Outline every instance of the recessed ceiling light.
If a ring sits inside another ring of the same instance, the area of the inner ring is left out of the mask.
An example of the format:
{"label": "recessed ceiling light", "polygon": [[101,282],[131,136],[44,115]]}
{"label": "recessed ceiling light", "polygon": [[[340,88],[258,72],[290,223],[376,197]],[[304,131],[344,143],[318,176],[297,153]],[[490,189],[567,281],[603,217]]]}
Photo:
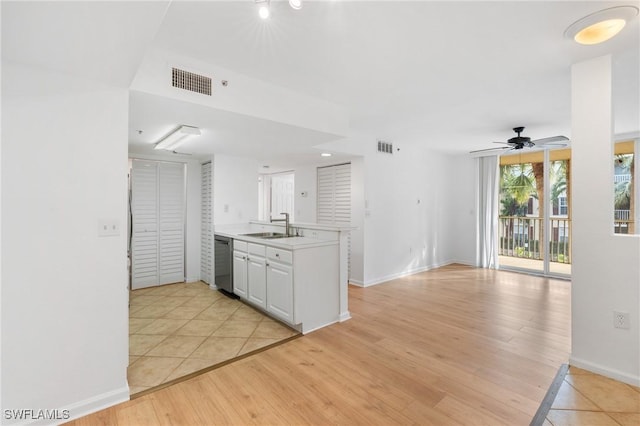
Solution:
{"label": "recessed ceiling light", "polygon": [[583,45],[591,45],[601,43],[610,39],[620,32],[626,24],[626,22],[638,15],[638,8],[634,6],[619,6],[602,10],[591,14],[577,21],[568,27],[564,33],[565,37],[570,38]]}
{"label": "recessed ceiling light", "polygon": [[302,7],[302,0],[289,0],[289,5],[295,10],[300,10]]}
{"label": "recessed ceiling light", "polygon": [[321,153],[321,156],[324,157],[329,157],[333,155],[330,153]]}
{"label": "recessed ceiling light", "polygon": [[260,17],[261,18],[265,20],[269,18],[270,14],[270,0],[255,0],[255,2],[258,7],[258,13]]}

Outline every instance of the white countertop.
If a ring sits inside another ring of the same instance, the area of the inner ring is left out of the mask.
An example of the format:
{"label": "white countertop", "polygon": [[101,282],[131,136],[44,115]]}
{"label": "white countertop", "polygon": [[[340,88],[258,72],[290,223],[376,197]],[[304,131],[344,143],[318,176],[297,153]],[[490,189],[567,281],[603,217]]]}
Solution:
{"label": "white countertop", "polygon": [[[349,231],[357,229],[357,227],[342,225],[327,225],[323,224],[311,223],[291,222],[289,226],[296,228],[302,228],[319,230],[336,231]],[[261,225],[272,225],[275,224],[268,221],[261,221],[253,220],[248,222]]]}
{"label": "white countertop", "polygon": [[291,237],[272,239],[266,239],[246,236],[241,234],[260,232],[253,229],[248,224],[231,227],[226,227],[223,229],[216,229],[213,234],[232,238],[236,240],[249,242],[277,248],[292,250],[317,247],[331,245],[339,245],[339,240],[325,240],[307,237]]}

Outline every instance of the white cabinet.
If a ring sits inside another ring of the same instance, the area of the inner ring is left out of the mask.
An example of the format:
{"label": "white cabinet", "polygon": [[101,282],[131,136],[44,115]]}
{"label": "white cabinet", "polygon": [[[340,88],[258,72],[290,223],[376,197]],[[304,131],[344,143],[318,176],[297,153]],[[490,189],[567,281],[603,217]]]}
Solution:
{"label": "white cabinet", "polygon": [[277,249],[258,244],[238,241],[234,243],[234,293],[256,306],[291,324],[294,324],[293,305],[293,282],[292,251]]}
{"label": "white cabinet", "polygon": [[338,321],[340,313],[340,267],[340,256],[339,245],[335,243],[302,247],[282,248],[271,246],[269,242],[261,244],[234,238],[234,292],[245,301],[279,319],[304,333],[312,331]]}
{"label": "white cabinet", "polygon": [[248,278],[247,269],[247,253],[239,250],[234,250],[233,255],[233,289],[234,293],[242,298],[246,299],[247,297]]}
{"label": "white cabinet", "polygon": [[267,309],[266,257],[266,247],[263,245],[238,241],[234,241],[234,255],[233,259],[234,275],[233,282],[235,294],[257,306],[265,310]]}
{"label": "white cabinet", "polygon": [[279,263],[269,259],[267,266],[267,310],[271,313],[284,321],[294,324],[293,305],[293,271],[292,266]]}
{"label": "white cabinet", "polygon": [[266,309],[267,304],[266,300],[267,296],[266,265],[266,258],[254,254],[250,254],[248,260],[248,295],[247,299],[252,303],[261,308]]}

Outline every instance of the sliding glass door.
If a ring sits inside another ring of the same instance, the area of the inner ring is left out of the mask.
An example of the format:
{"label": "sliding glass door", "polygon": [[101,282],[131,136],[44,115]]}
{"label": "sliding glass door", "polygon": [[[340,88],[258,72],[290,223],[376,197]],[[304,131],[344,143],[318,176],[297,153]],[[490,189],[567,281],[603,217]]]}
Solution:
{"label": "sliding glass door", "polygon": [[498,235],[500,268],[524,270],[547,275],[571,275],[570,247],[571,230],[570,221],[570,149],[561,149],[550,151],[519,152],[509,155],[502,155],[500,163],[500,202]]}

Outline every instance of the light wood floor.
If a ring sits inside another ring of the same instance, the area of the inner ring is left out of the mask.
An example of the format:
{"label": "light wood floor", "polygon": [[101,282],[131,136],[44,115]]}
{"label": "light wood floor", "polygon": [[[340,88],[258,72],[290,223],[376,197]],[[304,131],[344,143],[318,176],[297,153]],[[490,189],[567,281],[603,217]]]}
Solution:
{"label": "light wood floor", "polygon": [[560,365],[567,362],[570,348],[570,282],[453,265],[368,288],[349,288],[351,320],[331,326],[183,382],[77,420],[75,425],[262,424],[340,424],[529,425]]}

